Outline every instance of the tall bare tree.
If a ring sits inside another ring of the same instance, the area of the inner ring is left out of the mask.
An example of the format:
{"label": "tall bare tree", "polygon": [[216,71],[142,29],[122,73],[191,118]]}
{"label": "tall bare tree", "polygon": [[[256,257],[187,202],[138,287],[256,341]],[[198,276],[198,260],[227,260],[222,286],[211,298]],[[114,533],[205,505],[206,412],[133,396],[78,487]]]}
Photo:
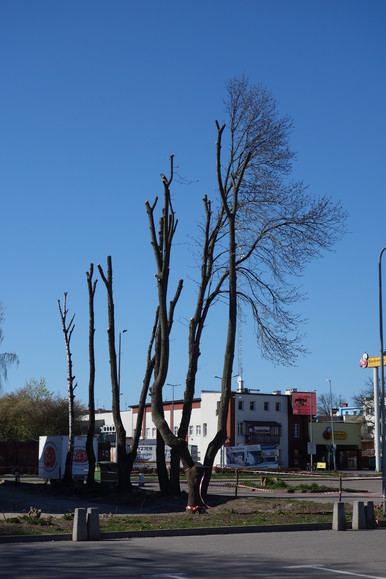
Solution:
{"label": "tall bare tree", "polygon": [[[7,375],[8,367],[13,364],[19,364],[19,359],[15,353],[10,353],[4,352],[0,354],[0,391],[1,389],[3,380],[6,381],[7,379]],[[2,304],[0,301],[0,346],[4,339],[2,326],[5,318],[4,313],[4,309]]]}
{"label": "tall bare tree", "polygon": [[216,122],[217,134],[216,158],[218,190],[227,219],[228,229],[228,285],[229,297],[228,336],[225,350],[221,397],[217,435],[209,445],[204,464],[211,468],[216,454],[225,440],[232,370],[235,347],[237,298],[243,301],[250,307],[257,330],[258,344],[264,356],[273,361],[291,365],[305,351],[298,330],[300,319],[290,308],[301,296],[291,279],[301,276],[307,263],[331,248],[344,235],[346,214],[340,203],[334,203],[328,197],[315,198],[310,195],[303,183],[289,180],[294,154],[289,147],[289,136],[293,125],[289,117],[280,115],[271,93],[261,85],[253,86],[244,78],[235,78],[227,83],[226,110],[229,118],[228,153],[224,164],[222,150],[226,125]]}
{"label": "tall bare tree", "polygon": [[65,344],[67,360],[67,372],[68,394],[68,445],[66,457],[64,478],[63,482],[68,485],[71,484],[72,478],[72,466],[74,446],[74,401],[75,397],[74,392],[77,386],[73,372],[71,348],[71,344],[70,344],[73,331],[75,327],[74,321],[75,315],[75,311],[72,315],[68,323],[67,316],[69,311],[67,308],[67,292],[64,291],[63,308],[59,299],[58,300],[58,304]]}
{"label": "tall bare tree", "polygon": [[89,300],[89,366],[90,370],[89,375],[89,385],[88,394],[89,400],[88,404],[89,414],[89,420],[86,444],[86,450],[88,458],[89,467],[87,479],[88,486],[92,486],[94,483],[95,469],[96,458],[94,454],[94,447],[93,443],[95,431],[95,355],[94,342],[95,326],[94,303],[94,299],[97,283],[97,279],[93,280],[94,264],[90,263],[90,269],[87,273],[86,271]]}
{"label": "tall bare tree", "polygon": [[117,358],[115,344],[115,319],[113,295],[113,280],[112,261],[111,256],[107,256],[107,277],[102,268],[98,263],[98,269],[107,291],[108,311],[108,339],[110,367],[112,394],[112,412],[116,431],[117,441],[118,482],[118,486],[120,490],[128,490],[130,482],[129,478],[127,453],[126,450],[126,432],[121,418],[120,409],[120,392],[117,369]]}
{"label": "tall bare tree", "polygon": [[[164,201],[157,234],[154,216],[155,209],[158,199],[151,205],[146,201],[146,208],[149,221],[152,247],[154,252],[157,270],[156,274],[158,294],[158,326],[155,347],[155,368],[151,399],[152,403],[152,418],[163,441],[175,451],[182,462],[189,479],[196,477],[195,465],[188,448],[186,439],[179,436],[175,436],[171,431],[164,416],[162,390],[166,380],[169,362],[169,333],[174,310],[182,285],[182,280],[180,280],[175,296],[171,301],[168,309],[167,298],[171,252],[173,239],[177,225],[171,199],[170,188],[173,178],[173,155],[170,159],[171,167],[169,179],[161,174],[164,190]],[[193,493],[197,493],[197,486],[192,483],[189,487]],[[196,496],[189,497],[189,503],[196,502]]]}
{"label": "tall bare tree", "polygon": [[[299,332],[301,318],[292,311],[292,306],[302,297],[293,280],[302,274],[307,263],[331,248],[344,235],[346,214],[341,205],[324,196],[320,198],[313,197],[301,182],[290,181],[294,154],[288,146],[292,123],[288,116],[280,116],[275,101],[269,91],[259,85],[254,87],[244,78],[235,78],[228,82],[225,103],[228,124],[217,122],[216,167],[218,194],[216,218],[211,221],[211,205],[204,199],[207,215],[204,237],[201,282],[205,286],[204,299],[196,303],[196,317],[190,327],[189,351],[191,352],[184,396],[184,412],[178,439],[184,438],[190,416],[203,324],[209,308],[218,297],[228,298],[228,327],[224,358],[217,434],[210,443],[204,461],[205,479],[202,486],[203,494],[198,493],[198,482],[202,474],[199,467],[186,457],[183,461],[192,477],[192,484],[196,490],[190,489],[188,507],[201,507],[206,493],[215,456],[226,440],[226,427],[231,389],[231,379],[234,360],[238,299],[249,306],[255,323],[258,344],[263,356],[270,360],[284,364],[294,364],[298,356],[306,353]],[[212,252],[208,254],[208,239],[213,242]]]}

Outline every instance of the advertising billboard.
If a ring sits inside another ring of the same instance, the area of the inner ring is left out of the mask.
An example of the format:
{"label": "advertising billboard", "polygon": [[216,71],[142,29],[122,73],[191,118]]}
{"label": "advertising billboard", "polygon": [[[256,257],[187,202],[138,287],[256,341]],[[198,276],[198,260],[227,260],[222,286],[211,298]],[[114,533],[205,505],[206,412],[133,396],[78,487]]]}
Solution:
{"label": "advertising billboard", "polygon": [[292,404],[293,414],[300,415],[316,416],[316,410],[316,392],[292,392]]}
{"label": "advertising billboard", "polygon": [[[61,436],[39,436],[39,453],[38,476],[44,479],[50,479],[54,480],[63,478],[65,470],[65,465],[68,446],[68,435]],[[74,446],[72,468],[72,474],[73,478],[82,479],[86,479],[88,474],[88,459],[86,451],[86,436],[74,436]],[[97,458],[98,445],[96,436],[93,441],[95,455]]]}
{"label": "advertising billboard", "polygon": [[250,445],[231,447],[232,446],[225,447],[226,457],[226,466],[232,468],[263,468],[267,469],[278,468],[278,463],[277,446],[275,445],[264,444],[260,445]]}

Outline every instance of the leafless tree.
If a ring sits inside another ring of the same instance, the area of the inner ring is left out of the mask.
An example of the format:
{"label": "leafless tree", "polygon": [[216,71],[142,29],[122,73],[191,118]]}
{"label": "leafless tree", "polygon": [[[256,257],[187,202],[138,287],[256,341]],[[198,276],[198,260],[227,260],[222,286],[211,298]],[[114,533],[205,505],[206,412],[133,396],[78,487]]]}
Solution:
{"label": "leafless tree", "polygon": [[91,263],[89,272],[86,271],[89,300],[89,365],[90,369],[89,376],[89,400],[88,404],[89,414],[89,420],[86,444],[86,450],[88,458],[89,467],[87,481],[88,486],[92,486],[94,483],[95,468],[96,458],[94,454],[94,447],[93,443],[95,431],[95,397],[94,393],[95,379],[95,359],[94,342],[95,326],[94,303],[94,299],[97,282],[97,279],[93,280],[94,263]]}
{"label": "leafless tree", "polygon": [[[290,308],[301,297],[291,279],[301,276],[307,263],[331,248],[344,233],[346,214],[339,203],[334,203],[328,197],[313,198],[302,182],[289,181],[294,154],[289,147],[289,136],[293,125],[288,116],[280,116],[275,100],[265,87],[250,85],[246,78],[234,78],[227,85],[226,111],[228,118],[228,133],[225,140],[225,124],[216,123],[217,131],[216,161],[218,189],[222,208],[226,215],[228,231],[227,257],[220,272],[228,270],[228,332],[225,350],[217,435],[209,445],[204,462],[208,481],[215,456],[226,439],[226,421],[228,412],[235,344],[238,299],[249,305],[255,323],[259,349],[268,360],[292,365],[297,357],[305,352],[298,330],[300,319]],[[228,152],[224,163],[223,149],[224,139],[228,146]]]}
{"label": "leafless tree", "polygon": [[[374,384],[372,378],[367,378],[365,385],[357,394],[352,395],[352,401],[354,406],[363,408],[367,404],[372,400],[374,399]],[[375,405],[372,401],[372,407]]]}
{"label": "leafless tree", "polygon": [[[7,374],[8,366],[19,363],[18,356],[14,353],[8,353],[4,352],[0,354],[0,391],[2,386],[2,380],[7,381]],[[4,309],[2,304],[0,301],[0,346],[4,339],[2,326],[4,322]]]}
{"label": "leafless tree", "polygon": [[[204,461],[205,480],[202,487],[204,499],[215,456],[225,441],[234,360],[238,299],[250,307],[255,323],[258,346],[266,359],[285,364],[294,364],[298,356],[306,353],[299,330],[302,320],[291,308],[302,297],[292,280],[302,275],[307,263],[331,248],[344,235],[346,214],[340,203],[335,203],[327,197],[314,198],[302,183],[289,180],[294,154],[289,147],[289,138],[293,122],[286,116],[280,116],[272,95],[262,86],[251,86],[246,78],[235,78],[228,83],[225,103],[228,125],[217,123],[216,168],[219,197],[214,219],[210,202],[205,197],[206,223],[204,229],[200,288],[205,290],[197,302],[195,314],[191,320],[189,346],[190,355],[184,398],[184,411],[179,436],[185,436],[190,417],[202,331],[209,309],[218,298],[228,299],[228,327],[223,369],[217,434],[209,445]],[[226,144],[227,154],[222,153]]]}
{"label": "leafless tree", "polygon": [[[331,397],[330,393],[323,393],[318,395],[317,408],[317,413],[324,416],[331,416]],[[332,398],[332,407],[333,411],[338,408],[341,404],[340,403],[341,400],[339,396],[333,393]]]}
{"label": "leafless tree", "polygon": [[[189,364],[185,386],[183,414],[178,436],[175,440],[163,417],[161,387],[152,398],[152,415],[163,439],[174,452],[181,460],[187,473],[189,489],[188,509],[202,509],[216,454],[225,442],[235,347],[238,299],[249,306],[255,322],[258,346],[266,359],[285,364],[294,364],[298,356],[306,353],[299,330],[302,319],[292,311],[292,306],[302,297],[292,280],[302,275],[307,263],[331,248],[344,235],[346,215],[340,203],[334,203],[328,197],[314,198],[302,182],[289,181],[294,155],[288,146],[292,123],[289,118],[280,116],[272,96],[263,86],[251,86],[245,78],[236,78],[227,83],[226,111],[229,125],[217,123],[216,165],[218,197],[214,214],[211,202],[204,198],[206,217],[203,232],[201,274],[195,311],[189,325]],[[190,419],[202,333],[209,310],[217,299],[228,300],[228,325],[223,367],[217,434],[208,446],[203,469],[194,463],[184,444]],[[168,181],[164,175],[165,201],[158,239],[152,219],[154,207],[147,206],[158,270],[157,277],[160,312],[160,372],[155,384],[164,384],[168,367],[169,345],[166,331],[167,323],[166,295],[170,252],[164,255],[164,243],[168,250],[174,233],[174,214],[171,206],[169,189],[172,177]],[[226,144],[227,154],[222,153]]]}
{"label": "leafless tree", "polygon": [[107,291],[108,309],[108,340],[110,364],[110,369],[112,393],[112,412],[116,431],[117,441],[118,482],[118,486],[120,490],[127,490],[129,486],[129,474],[127,466],[128,464],[126,448],[126,432],[121,418],[120,409],[120,399],[119,384],[117,372],[117,360],[115,344],[115,320],[113,294],[113,282],[112,261],[111,256],[107,256],[107,277],[102,268],[98,263],[98,269]]}
{"label": "leafless tree", "polygon": [[75,316],[75,312],[73,313],[69,322],[67,320],[67,315],[69,311],[67,308],[67,292],[64,291],[63,308],[59,299],[58,300],[58,306],[61,319],[66,351],[67,361],[68,404],[68,445],[66,457],[64,478],[63,480],[65,484],[71,484],[72,478],[72,465],[74,446],[74,401],[75,397],[74,392],[77,386],[73,372],[71,349],[70,344],[73,331],[75,327],[74,320]]}
{"label": "leafless tree", "polygon": [[[195,467],[194,463],[188,449],[186,439],[179,436],[175,436],[171,431],[164,416],[162,390],[166,380],[169,362],[169,338],[171,322],[173,318],[173,312],[182,287],[181,279],[176,292],[168,307],[167,302],[167,293],[168,289],[170,260],[173,239],[177,225],[171,199],[170,188],[173,178],[173,156],[170,157],[171,167],[169,179],[161,174],[164,190],[164,202],[161,216],[159,221],[158,234],[156,228],[154,214],[158,199],[156,198],[152,206],[146,201],[146,208],[149,221],[152,247],[154,252],[157,270],[156,276],[158,293],[158,325],[155,343],[155,367],[151,398],[152,402],[152,419],[162,439],[180,458],[189,478]],[[188,491],[197,492],[197,486],[191,484]],[[190,497],[188,502],[196,502],[196,497]]]}

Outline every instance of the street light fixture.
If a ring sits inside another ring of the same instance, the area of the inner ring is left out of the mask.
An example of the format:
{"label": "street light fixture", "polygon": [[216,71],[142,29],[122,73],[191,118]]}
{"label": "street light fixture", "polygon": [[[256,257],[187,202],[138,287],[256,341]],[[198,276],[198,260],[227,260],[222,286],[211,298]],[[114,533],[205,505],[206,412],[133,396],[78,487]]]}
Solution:
{"label": "street light fixture", "polygon": [[182,385],[180,384],[174,384],[168,383],[165,385],[171,386],[172,388],[172,412],[171,423],[171,427],[170,429],[173,434],[174,424],[174,388]]}
{"label": "street light fixture", "polygon": [[331,379],[329,379],[325,380],[329,382],[330,390],[330,396],[331,416],[331,421],[332,441],[332,445],[333,463],[333,467],[335,471],[336,469],[336,454],[335,439],[334,428],[333,411],[332,392]]}
{"label": "street light fixture", "polygon": [[310,391],[310,471],[313,472],[313,435],[312,416],[313,416],[312,411],[312,403],[313,395],[316,391],[317,390],[314,390]]}
{"label": "street light fixture", "polygon": [[382,493],[383,515],[386,514],[386,449],[385,424],[385,404],[384,371],[384,359],[383,336],[383,324],[382,301],[382,277],[381,264],[382,256],[386,248],[384,246],[379,255],[379,319],[380,341],[380,379],[381,401],[381,428],[382,450]]}

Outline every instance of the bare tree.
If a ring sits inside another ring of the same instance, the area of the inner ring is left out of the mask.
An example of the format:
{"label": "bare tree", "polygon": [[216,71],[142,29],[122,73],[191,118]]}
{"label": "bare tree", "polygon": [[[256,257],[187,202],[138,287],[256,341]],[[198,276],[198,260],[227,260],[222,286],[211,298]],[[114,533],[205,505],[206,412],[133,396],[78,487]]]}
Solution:
{"label": "bare tree", "polygon": [[[367,404],[371,403],[371,399],[373,401],[374,397],[374,386],[373,379],[369,378],[365,381],[365,386],[356,394],[352,395],[352,401],[354,406],[363,408]],[[375,402],[372,402],[371,406],[373,407]]]}
{"label": "bare tree", "polygon": [[86,450],[88,458],[89,467],[87,481],[88,486],[92,486],[94,483],[96,458],[94,454],[94,447],[93,443],[95,431],[95,397],[94,393],[95,381],[95,359],[94,342],[95,326],[94,301],[97,279],[93,280],[94,263],[90,263],[90,272],[86,272],[89,300],[89,364],[90,368],[89,377],[89,388],[88,392],[89,398],[88,406],[89,412],[89,420],[86,444]]}
{"label": "bare tree", "polygon": [[74,392],[77,386],[75,382],[75,376],[73,375],[72,358],[70,344],[73,331],[75,327],[74,321],[75,313],[73,313],[69,322],[67,322],[67,315],[69,311],[67,308],[67,292],[64,292],[63,309],[61,305],[60,300],[58,300],[58,306],[61,319],[67,358],[67,372],[68,394],[68,445],[66,457],[64,478],[63,480],[65,484],[70,484],[72,480],[72,465],[74,446],[74,401],[75,397]]}
{"label": "bare tree", "polygon": [[106,277],[102,268],[98,263],[98,269],[107,290],[108,310],[108,339],[112,395],[112,410],[117,438],[118,485],[120,490],[127,490],[130,485],[128,467],[127,469],[128,462],[126,448],[126,432],[121,418],[120,409],[120,399],[119,384],[117,372],[117,360],[115,344],[115,320],[113,294],[113,284],[112,261],[111,256],[107,256],[107,275]]}
{"label": "bare tree", "polygon": [[[156,228],[154,214],[158,199],[156,198],[152,206],[146,201],[146,208],[149,221],[152,247],[154,252],[157,270],[156,274],[158,294],[158,326],[155,344],[155,364],[154,379],[152,387],[152,418],[163,441],[177,453],[181,460],[189,478],[195,466],[191,456],[185,439],[174,435],[171,431],[164,416],[162,391],[167,376],[169,360],[169,334],[174,309],[182,287],[182,281],[180,280],[175,296],[167,307],[167,294],[169,279],[169,272],[172,244],[177,224],[171,200],[170,188],[173,178],[173,156],[170,157],[171,167],[169,180],[161,174],[164,190],[164,204],[159,222],[158,235]],[[197,486],[190,486],[189,489],[196,493]],[[188,501],[195,501],[196,499],[192,497]],[[158,448],[162,451],[162,445]]]}
{"label": "bare tree", "polygon": [[[15,353],[8,353],[4,352],[0,354],[0,391],[1,389],[3,380],[6,381],[7,379],[7,371],[9,366],[13,364],[19,364],[19,359]],[[5,318],[3,306],[0,301],[0,346],[4,339],[2,326]]]}
{"label": "bare tree", "polygon": [[330,393],[323,393],[318,396],[317,409],[317,413],[324,416],[331,416],[331,403],[333,410],[338,408],[341,404],[340,403],[341,400],[339,396],[335,394],[332,395],[332,403],[331,401],[331,397]]}
{"label": "bare tree", "polygon": [[339,203],[334,203],[326,197],[313,198],[302,183],[289,181],[294,154],[289,147],[289,135],[293,125],[290,119],[279,115],[276,104],[271,94],[263,86],[253,86],[244,78],[234,78],[227,85],[226,111],[229,119],[228,141],[228,154],[224,164],[222,151],[226,126],[216,123],[217,133],[216,160],[218,189],[221,203],[226,215],[228,230],[227,258],[221,271],[228,269],[228,332],[225,352],[217,435],[209,445],[204,462],[206,477],[206,488],[215,456],[225,441],[236,333],[237,298],[249,305],[255,322],[259,348],[267,359],[286,364],[293,364],[297,357],[305,352],[298,330],[300,319],[290,308],[301,297],[296,286],[290,282],[291,278],[300,276],[308,262],[330,249],[343,234],[346,215]]}
{"label": "bare tree", "polygon": [[[255,322],[258,345],[265,358],[284,364],[294,364],[298,356],[306,353],[298,328],[303,320],[290,309],[302,297],[292,280],[302,274],[307,263],[331,248],[344,235],[346,214],[339,203],[334,203],[327,197],[313,198],[303,183],[289,181],[294,156],[289,147],[289,137],[292,127],[291,119],[279,115],[276,104],[269,91],[260,86],[250,86],[245,78],[231,80],[227,85],[226,111],[229,125],[217,123],[216,166],[218,189],[217,211],[213,217],[211,203],[204,197],[206,215],[202,248],[201,277],[195,312],[189,326],[189,362],[184,397],[183,415],[177,440],[185,440],[191,413],[202,333],[209,308],[219,299],[228,299],[228,327],[224,358],[217,434],[208,446],[203,469],[194,463],[184,444],[176,445],[163,417],[160,395],[152,399],[152,413],[163,439],[181,459],[187,473],[189,489],[188,508],[192,511],[203,508],[215,456],[225,441],[235,346],[238,299],[249,306]],[[174,216],[171,206],[169,188],[171,181],[164,177],[165,203],[157,241],[154,223],[151,222],[152,242],[158,265],[158,285],[161,337],[160,347],[161,375],[157,380],[164,385],[169,357],[166,329],[166,295],[169,261],[160,259],[165,240],[172,239]],[[154,207],[147,205],[148,215],[152,218]],[[227,156],[222,152],[227,144]]]}

